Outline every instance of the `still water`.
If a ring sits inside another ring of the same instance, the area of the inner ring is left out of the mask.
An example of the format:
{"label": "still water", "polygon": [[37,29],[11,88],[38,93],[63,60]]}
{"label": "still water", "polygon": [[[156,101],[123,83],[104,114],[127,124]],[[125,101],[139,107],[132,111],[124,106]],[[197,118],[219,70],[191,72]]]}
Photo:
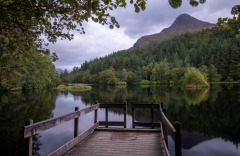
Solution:
{"label": "still water", "polygon": [[[117,103],[126,101],[130,104],[132,100],[141,103],[148,103],[153,102],[158,103],[163,102],[167,110],[167,115],[171,122],[178,120],[182,125],[182,146],[183,156],[240,156],[240,151],[239,147],[240,143],[240,84],[228,84],[226,85],[212,85],[210,89],[206,90],[193,90],[187,91],[180,88],[152,87],[129,87],[125,88],[103,87],[93,86],[93,90],[86,92],[73,92],[41,91],[33,93],[23,94],[0,94],[0,155],[22,155],[23,149],[22,128],[26,119],[31,118],[36,122],[54,117],[57,117],[72,112],[77,105],[81,109],[89,106],[96,101],[102,103],[106,101]],[[73,121],[70,121],[57,127],[50,129],[39,134],[34,137],[33,146],[34,155],[42,155],[44,156],[73,138]],[[83,132],[93,124],[93,113],[89,113],[79,119],[79,133]],[[117,121],[123,121],[123,114],[117,110],[112,110],[109,115],[109,119]],[[142,111],[140,110],[136,112],[136,120],[148,121],[150,116],[148,111]],[[131,107],[128,105],[127,127],[131,127]],[[105,120],[105,111],[100,109],[98,119]],[[172,141],[169,137],[169,144],[170,154],[173,154],[173,150],[174,146]],[[159,115],[155,113],[155,118]]]}

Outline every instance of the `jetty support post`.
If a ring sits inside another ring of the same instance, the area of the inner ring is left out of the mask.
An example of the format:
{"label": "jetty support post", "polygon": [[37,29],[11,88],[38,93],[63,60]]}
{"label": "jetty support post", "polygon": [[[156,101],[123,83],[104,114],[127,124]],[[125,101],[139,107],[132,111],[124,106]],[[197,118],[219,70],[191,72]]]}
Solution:
{"label": "jetty support post", "polygon": [[135,128],[135,123],[134,125],[135,121],[135,108],[133,106],[135,103],[134,101],[131,102],[132,104],[132,128]]}
{"label": "jetty support post", "polygon": [[[74,119],[74,138],[78,136],[78,129],[79,117],[78,117]],[[75,107],[75,111],[78,111],[79,109],[79,107]]]}
{"label": "jetty support post", "polygon": [[152,101],[151,104],[151,117],[152,129],[154,129],[153,120],[153,105],[152,107],[153,103]]}
{"label": "jetty support post", "polygon": [[125,101],[124,104],[125,104],[124,113],[124,128],[126,128],[127,124],[127,101]]}
{"label": "jetty support post", "polygon": [[[108,128],[108,107],[106,107],[105,110],[105,119],[106,123],[105,121],[105,127]],[[109,102],[106,101],[105,103],[107,104]]]}
{"label": "jetty support post", "polygon": [[[98,110],[97,108],[94,112],[94,124],[97,123],[98,117]],[[95,104],[98,104],[98,101],[96,101]]]}
{"label": "jetty support post", "polygon": [[180,122],[176,121],[174,124],[174,127],[176,131],[174,135],[175,139],[175,155],[178,156],[182,156],[181,143],[181,126]]}
{"label": "jetty support post", "polygon": [[[25,150],[24,153],[25,156],[32,156],[32,137],[34,136],[30,136],[30,137],[24,139]],[[25,126],[32,125],[33,124],[33,120],[31,119],[29,119],[25,121]]]}

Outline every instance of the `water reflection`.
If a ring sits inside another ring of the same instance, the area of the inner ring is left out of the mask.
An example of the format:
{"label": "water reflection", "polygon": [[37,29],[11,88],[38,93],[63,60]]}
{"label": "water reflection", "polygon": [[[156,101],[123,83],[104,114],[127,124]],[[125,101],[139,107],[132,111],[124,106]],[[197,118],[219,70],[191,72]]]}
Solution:
{"label": "water reflection", "polygon": [[209,93],[208,94],[209,90],[207,87],[207,89],[203,88],[204,89],[186,90],[184,91],[185,97],[187,104],[192,105],[197,105],[201,103],[202,102],[203,102],[207,101]]}
{"label": "water reflection", "polygon": [[[239,98],[240,92],[237,87],[230,89],[232,90],[228,90],[224,86],[222,92],[218,92],[218,97],[211,98],[206,101],[201,103],[201,105],[195,105],[183,104],[179,106],[172,102],[169,103],[168,108],[168,116],[171,121],[178,120],[183,123],[183,129],[189,132],[198,132],[206,136],[211,137],[220,137],[227,141],[230,141],[236,145],[240,142],[240,137],[239,133],[240,127],[239,122],[240,116],[239,111],[240,113],[240,107]],[[212,94],[211,92],[209,97],[213,94],[216,96],[216,92],[214,89]]]}
{"label": "water reflection", "polygon": [[[83,96],[83,101],[90,102],[96,100],[101,102],[110,99],[110,102],[128,101],[128,114],[131,114],[131,100],[141,103],[152,102],[163,102],[168,111],[168,116],[172,122],[179,120],[182,124],[182,128],[184,133],[183,138],[183,142],[184,154],[189,155],[196,155],[192,153],[198,146],[204,144],[200,147],[205,147],[205,142],[219,144],[220,149],[222,145],[232,147],[227,149],[223,148],[214,154],[214,149],[206,148],[205,155],[223,155],[227,153],[239,156],[240,152],[237,147],[240,142],[240,127],[239,123],[240,119],[240,95],[239,84],[226,85],[212,85],[210,89],[202,90],[183,90],[180,88],[161,88],[157,87],[149,88],[151,87],[141,88],[135,87],[119,89],[107,87],[103,92],[103,88],[98,88],[96,87],[88,93],[74,93],[74,96]],[[136,120],[149,120],[149,112],[140,110],[136,114]],[[203,150],[203,148],[198,148],[198,150]],[[221,151],[225,149],[225,152]],[[230,151],[229,149],[235,149]]]}
{"label": "water reflection", "polygon": [[[73,139],[74,129],[74,125],[73,121],[70,121],[40,133],[41,137],[41,141],[42,145],[39,151],[40,155],[46,155],[63,145],[72,139]],[[58,98],[57,96],[56,105],[54,111],[54,117],[56,117],[72,112],[76,106],[80,109],[87,107],[93,103],[87,103],[83,102],[81,96],[77,96],[72,94],[73,93],[60,92]],[[78,132],[79,134],[83,132],[92,126],[94,122],[94,112],[90,113],[80,117],[79,120],[79,128]],[[111,110],[115,112],[109,112],[109,120],[119,121],[123,121],[123,115],[118,111],[120,110]],[[105,119],[105,110],[101,109],[98,112],[98,120],[104,121]],[[128,114],[127,119],[128,119],[127,123],[127,126],[130,127],[130,117]]]}
{"label": "water reflection", "polygon": [[[0,96],[0,155],[21,155],[22,149],[22,126],[26,118],[32,118],[35,122],[62,115],[72,112],[77,105],[81,109],[93,104],[96,101],[103,102],[108,101],[114,103],[128,102],[127,109],[127,127],[131,127],[131,101],[135,101],[139,103],[148,103],[153,102],[158,103],[163,102],[168,111],[168,117],[172,122],[177,120],[182,123],[182,141],[183,155],[189,156],[194,155],[220,156],[225,155],[239,155],[240,153],[238,146],[240,142],[240,127],[239,123],[240,117],[240,84],[233,84],[231,85],[212,85],[210,89],[206,90],[183,90],[182,88],[148,87],[143,88],[135,86],[124,88],[116,88],[107,86],[93,86],[92,90],[87,92],[58,92],[46,91],[28,94],[5,94]],[[34,139],[34,155],[45,155],[62,145],[73,138],[73,120],[38,134]],[[79,119],[79,134],[93,124],[93,112],[84,116]],[[117,121],[123,121],[123,109],[110,109],[109,119]],[[136,120],[141,121],[150,121],[150,110],[139,110],[136,110]],[[98,120],[105,120],[105,111],[100,108]],[[154,121],[158,121],[158,111],[154,111]],[[170,152],[173,153],[173,143],[169,141]]]}
{"label": "water reflection", "polygon": [[[47,119],[51,117],[52,111],[55,106],[55,101],[57,96],[57,92],[42,91],[37,92],[25,94],[16,94],[12,93],[4,94],[0,95],[1,102],[0,107],[0,155],[23,155],[23,137],[22,128],[26,119],[31,118],[35,122]],[[37,156],[39,147],[41,144],[39,141],[40,136],[36,136],[34,139],[34,151]]]}

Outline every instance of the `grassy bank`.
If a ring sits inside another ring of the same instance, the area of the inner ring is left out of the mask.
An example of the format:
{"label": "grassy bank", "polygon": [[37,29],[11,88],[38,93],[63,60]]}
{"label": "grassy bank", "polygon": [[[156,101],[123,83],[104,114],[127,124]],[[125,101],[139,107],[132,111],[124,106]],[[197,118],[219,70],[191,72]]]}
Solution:
{"label": "grassy bank", "polygon": [[65,85],[61,84],[63,85],[59,85],[57,88],[57,90],[62,91],[87,91],[92,89],[92,87],[87,85],[81,84],[77,84]]}

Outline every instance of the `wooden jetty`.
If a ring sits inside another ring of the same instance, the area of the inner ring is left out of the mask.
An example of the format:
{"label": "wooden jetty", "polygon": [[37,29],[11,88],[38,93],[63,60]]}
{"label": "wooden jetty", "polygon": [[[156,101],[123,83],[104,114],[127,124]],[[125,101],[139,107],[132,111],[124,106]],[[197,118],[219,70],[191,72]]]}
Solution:
{"label": "wooden jetty", "polygon": [[[152,103],[146,104],[137,104],[133,102],[131,103],[132,115],[132,128],[126,128],[127,102],[116,104],[105,103],[101,104],[97,102],[94,105],[80,110],[76,107],[74,112],[55,118],[39,122],[34,124],[31,119],[27,120],[24,128],[25,150],[25,155],[32,156],[32,139],[33,135],[61,124],[74,119],[74,138],[62,146],[50,153],[49,156],[57,156],[61,155],[70,156],[76,156],[80,155],[89,156],[89,155],[94,156],[98,155],[107,156],[131,156],[135,155],[162,156],[169,156],[167,135],[170,135],[174,141],[175,145],[175,156],[182,156],[181,147],[181,137],[180,122],[175,122],[173,127],[165,115],[166,111],[163,107],[163,104],[156,104]],[[78,135],[78,120],[81,116],[94,111],[94,124],[89,129]],[[139,122],[135,121],[135,109],[151,109],[151,122]],[[110,108],[118,108],[124,110],[124,117],[123,121],[109,121],[108,114]],[[98,121],[98,111],[101,107],[105,109],[105,121]],[[159,122],[153,122],[153,115],[154,109],[160,110]],[[123,126],[123,128],[116,128],[116,126]]]}

